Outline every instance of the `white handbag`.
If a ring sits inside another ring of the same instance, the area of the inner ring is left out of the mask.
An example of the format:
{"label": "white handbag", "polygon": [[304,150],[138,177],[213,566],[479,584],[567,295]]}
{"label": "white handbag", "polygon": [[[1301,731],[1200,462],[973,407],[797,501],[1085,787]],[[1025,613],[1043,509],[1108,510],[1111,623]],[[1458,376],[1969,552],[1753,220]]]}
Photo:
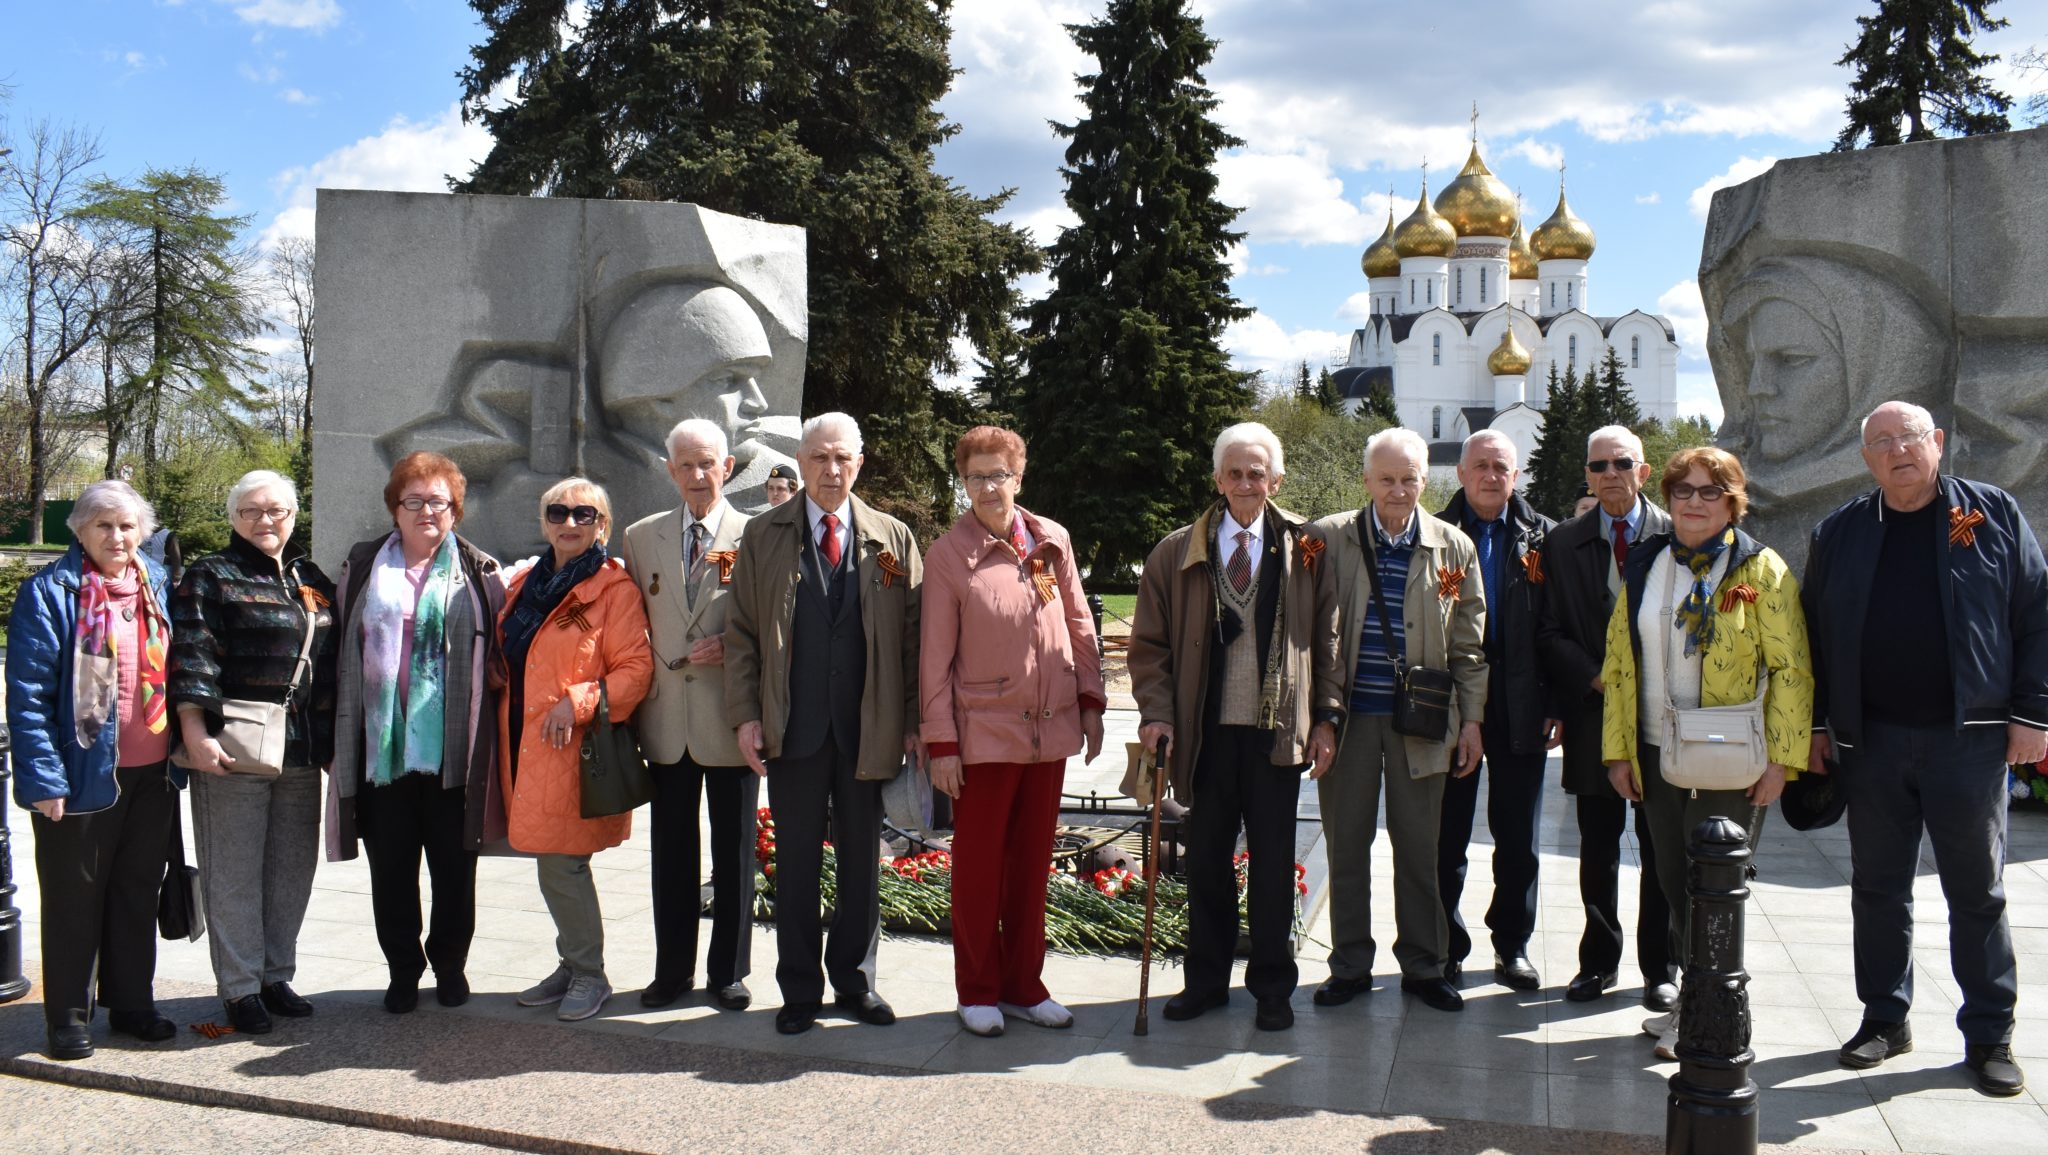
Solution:
{"label": "white handbag", "polygon": [[1679,562],[1672,558],[1665,602],[1660,617],[1664,671],[1664,723],[1661,731],[1660,774],[1669,785],[1693,791],[1745,790],[1761,778],[1768,762],[1763,713],[1769,678],[1759,655],[1755,696],[1745,704],[1679,709],[1672,700],[1671,652],[1675,627],[1675,590]]}

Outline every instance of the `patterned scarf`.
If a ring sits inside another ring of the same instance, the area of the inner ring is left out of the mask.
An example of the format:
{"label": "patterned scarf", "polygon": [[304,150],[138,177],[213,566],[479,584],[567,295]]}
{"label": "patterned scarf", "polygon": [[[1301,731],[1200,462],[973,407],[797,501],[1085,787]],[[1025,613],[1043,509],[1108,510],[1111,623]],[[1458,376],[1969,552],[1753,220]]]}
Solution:
{"label": "patterned scarf", "polygon": [[1674,616],[1686,635],[1684,654],[1689,657],[1711,642],[1714,632],[1712,589],[1709,578],[1713,566],[1735,539],[1734,528],[1730,526],[1714,539],[1695,549],[1686,547],[1674,538],[1671,547],[1674,563],[1687,567],[1691,578],[1686,597],[1674,609]]}
{"label": "patterned scarf", "polygon": [[[416,593],[409,579],[399,534],[393,533],[377,556],[365,589],[363,670],[366,683],[364,714],[368,781],[384,786],[408,773],[437,773],[442,769],[445,714],[446,614],[459,572],[454,534],[446,535],[429,563],[425,583]],[[412,637],[402,729],[397,723],[399,709],[399,658],[403,648],[402,632],[408,610],[412,615]]]}
{"label": "patterned scarf", "polygon": [[[106,579],[89,557],[81,552],[82,578],[74,656],[74,719],[77,744],[90,749],[118,708],[118,648],[121,629]],[[167,726],[166,671],[169,631],[167,621],[155,601],[145,571],[134,570],[143,622],[143,642],[137,665],[137,714],[150,733],[162,733]]]}
{"label": "patterned scarf", "polygon": [[553,550],[544,550],[526,577],[513,607],[503,620],[502,633],[505,656],[511,670],[522,671],[533,638],[548,617],[576,585],[597,572],[609,557],[603,543],[595,543],[587,550],[558,570]]}

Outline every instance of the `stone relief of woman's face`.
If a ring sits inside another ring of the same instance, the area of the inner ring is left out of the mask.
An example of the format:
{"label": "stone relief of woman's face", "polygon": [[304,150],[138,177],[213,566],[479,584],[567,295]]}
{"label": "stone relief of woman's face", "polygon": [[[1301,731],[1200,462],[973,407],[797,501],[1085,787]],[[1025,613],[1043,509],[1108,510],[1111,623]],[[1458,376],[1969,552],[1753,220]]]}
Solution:
{"label": "stone relief of woman's face", "polygon": [[1756,306],[1744,326],[1748,401],[1755,434],[1754,451],[1770,461],[1786,461],[1819,449],[1834,439],[1848,418],[1849,393],[1846,371],[1839,349],[1838,335],[1806,310],[1787,300],[1772,297]]}

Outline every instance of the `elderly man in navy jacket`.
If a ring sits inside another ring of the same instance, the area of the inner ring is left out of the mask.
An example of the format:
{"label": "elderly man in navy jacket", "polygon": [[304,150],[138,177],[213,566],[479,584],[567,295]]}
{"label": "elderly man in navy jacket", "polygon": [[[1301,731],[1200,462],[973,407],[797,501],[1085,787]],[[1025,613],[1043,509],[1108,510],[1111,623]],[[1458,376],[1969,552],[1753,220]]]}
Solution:
{"label": "elderly man in navy jacket", "polygon": [[2018,1095],[2025,1080],[2011,1052],[2018,979],[2002,881],[2007,825],[2006,764],[2039,762],[2048,750],[2048,562],[2013,496],[1995,487],[1940,473],[1944,434],[1920,406],[1890,401],[1864,419],[1863,456],[1879,487],[1832,512],[1814,531],[1802,590],[1816,668],[1816,718],[1810,767],[1826,773],[1826,759],[1838,759],[1848,802],[1856,983],[1864,1021],[1839,1054],[1843,1065],[1865,1069],[1911,1049],[1912,889],[1924,829],[1931,842],[1950,913],[1952,970],[1964,1000],[1956,1018],[1978,1089],[1993,1095]]}

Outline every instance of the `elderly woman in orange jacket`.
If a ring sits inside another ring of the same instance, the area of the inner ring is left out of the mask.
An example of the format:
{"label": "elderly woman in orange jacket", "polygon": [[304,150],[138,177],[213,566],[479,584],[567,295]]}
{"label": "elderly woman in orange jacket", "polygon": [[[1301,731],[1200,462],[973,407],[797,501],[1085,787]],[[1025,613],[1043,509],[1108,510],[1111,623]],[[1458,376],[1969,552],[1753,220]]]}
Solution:
{"label": "elderly woman in orange jacket", "polygon": [[612,515],[604,488],[584,478],[571,478],[551,486],[541,498],[542,530],[550,549],[510,580],[499,625],[509,685],[500,699],[500,766],[511,848],[537,856],[539,886],[557,928],[558,968],[516,999],[521,1006],[559,1004],[558,1019],[575,1020],[595,1016],[611,993],[603,965],[603,931],[597,891],[590,870],[591,854],[622,843],[630,834],[630,814],[582,819],[579,746],[604,689],[613,721],[624,722],[646,694],[653,670],[640,594],[621,563],[605,553]]}
{"label": "elderly woman in orange jacket", "polygon": [[957,800],[952,867],[953,922],[959,1016],[970,1033],[1000,1036],[1006,1016],[1057,1029],[1072,1025],[1072,1014],[1052,998],[1043,983],[1045,884],[1066,759],[1084,748],[1091,761],[1102,747],[1105,698],[1093,618],[1084,598],[1066,530],[1015,505],[1025,466],[1025,446],[1016,433],[985,425],[969,430],[956,445],[956,465],[973,506],[926,556],[920,667],[921,735],[928,744],[934,786]]}

